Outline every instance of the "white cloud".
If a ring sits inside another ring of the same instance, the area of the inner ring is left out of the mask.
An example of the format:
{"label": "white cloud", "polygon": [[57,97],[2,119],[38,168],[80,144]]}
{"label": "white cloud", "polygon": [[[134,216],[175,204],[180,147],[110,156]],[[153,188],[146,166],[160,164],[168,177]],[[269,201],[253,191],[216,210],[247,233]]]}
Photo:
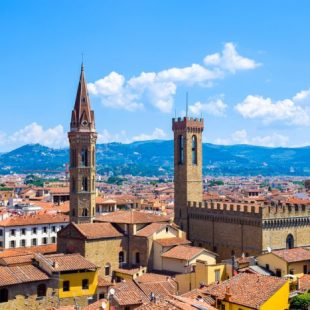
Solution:
{"label": "white cloud", "polygon": [[242,56],[237,53],[236,49],[236,45],[231,42],[229,42],[224,45],[224,50],[223,48],[222,54],[217,53],[208,55],[204,58],[204,63],[207,65],[212,65],[228,71],[234,73],[239,70],[246,70],[253,69],[261,65],[260,64],[251,59]]}
{"label": "white cloud", "polygon": [[220,98],[209,101],[208,103],[203,103],[199,101],[194,104],[189,106],[189,111],[193,114],[198,116],[202,114],[203,113],[205,113],[216,116],[225,116],[226,109],[228,108],[228,105],[224,103],[224,101]]}
{"label": "white cloud", "polygon": [[270,147],[277,147],[281,146],[283,147],[288,145],[289,139],[288,137],[274,132],[274,133],[271,134],[266,136],[258,136],[250,137],[245,129],[241,129],[243,130],[234,131],[236,132],[232,133],[230,137],[226,138],[219,138],[214,141],[217,144],[229,145],[232,144],[244,144],[261,146]]}
{"label": "white cloud", "polygon": [[11,134],[0,132],[0,142],[1,150],[7,151],[16,148],[25,144],[34,144],[38,143],[50,147],[55,148],[66,147],[68,144],[68,139],[66,134],[62,125],[58,125],[54,127],[45,129],[40,125],[34,122]]}
{"label": "white cloud", "polygon": [[155,128],[153,132],[149,134],[144,133],[130,137],[128,135],[126,131],[122,131],[118,133],[113,134],[111,133],[106,129],[105,129],[99,133],[98,134],[97,144],[98,143],[105,143],[114,142],[129,143],[137,141],[142,141],[158,139],[166,139],[169,137],[168,136],[163,129],[159,128]]}
{"label": "white cloud", "polygon": [[292,125],[297,125],[301,126],[310,124],[310,120],[309,107],[304,107],[300,105],[298,101],[305,100],[308,95],[306,90],[299,93],[291,99],[287,99],[281,100],[274,102],[269,98],[265,98],[260,96],[248,95],[242,102],[237,104],[235,108],[244,118],[255,119],[253,118],[262,119],[266,123],[270,123],[276,121],[283,121],[287,124]]}
{"label": "white cloud", "polygon": [[159,128],[155,128],[155,130],[150,134],[142,134],[135,136],[130,140],[135,141],[143,141],[148,140],[161,139],[165,139],[167,138],[167,134],[161,129]]}
{"label": "white cloud", "polygon": [[222,54],[214,54],[205,57],[204,65],[194,63],[189,66],[181,68],[174,67],[157,72],[144,72],[127,80],[124,76],[116,72],[112,72],[108,75],[88,85],[89,94],[99,97],[104,106],[128,110],[133,111],[144,107],[143,102],[149,103],[162,112],[167,113],[171,112],[174,102],[174,96],[179,86],[184,85],[191,86],[196,85],[202,87],[210,86],[213,80],[222,78],[229,73],[234,73],[239,70],[253,69],[259,65],[255,61],[244,57],[237,53],[235,45],[231,43],[226,43]]}

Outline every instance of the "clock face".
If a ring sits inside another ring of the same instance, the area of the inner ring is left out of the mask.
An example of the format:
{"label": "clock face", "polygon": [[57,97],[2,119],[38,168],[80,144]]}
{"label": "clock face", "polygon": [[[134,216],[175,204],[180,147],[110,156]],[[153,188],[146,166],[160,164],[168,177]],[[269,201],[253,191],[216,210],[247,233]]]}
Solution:
{"label": "clock face", "polygon": [[82,122],[82,126],[86,127],[88,124],[87,120],[83,120]]}

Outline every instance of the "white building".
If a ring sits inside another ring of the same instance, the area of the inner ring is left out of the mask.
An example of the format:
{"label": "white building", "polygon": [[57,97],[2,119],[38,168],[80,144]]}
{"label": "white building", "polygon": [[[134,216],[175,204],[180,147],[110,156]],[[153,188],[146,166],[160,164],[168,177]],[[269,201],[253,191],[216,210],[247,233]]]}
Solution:
{"label": "white building", "polygon": [[68,224],[69,220],[68,216],[61,214],[51,214],[45,213],[43,214],[27,215],[22,216],[14,215],[4,220],[0,221],[0,248],[6,249],[10,248],[14,248],[36,246],[56,243],[57,239],[57,232]]}

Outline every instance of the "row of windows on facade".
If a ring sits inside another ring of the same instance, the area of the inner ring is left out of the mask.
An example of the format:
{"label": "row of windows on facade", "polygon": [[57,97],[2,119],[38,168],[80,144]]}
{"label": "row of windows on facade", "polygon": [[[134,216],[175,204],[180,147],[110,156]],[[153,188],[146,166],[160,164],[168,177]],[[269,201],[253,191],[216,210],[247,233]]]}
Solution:
{"label": "row of windows on facade", "polygon": [[[9,242],[10,248],[14,248],[18,247],[18,241],[12,240],[11,239],[10,244]],[[19,246],[21,247],[25,247],[30,245],[25,241],[27,240],[23,239],[19,241]],[[38,243],[36,238],[32,238],[34,239],[31,239],[31,246],[36,246]],[[48,238],[44,237],[41,240],[43,245],[49,244],[48,243]],[[51,237],[51,243],[56,243],[56,237]],[[0,247],[4,246],[3,245],[3,241],[0,241]]]}
{"label": "row of windows on facade", "polygon": [[[94,191],[95,189],[95,179],[93,176],[92,181],[91,187],[88,180],[88,177],[83,176],[80,185],[81,185],[80,188],[81,191],[89,191],[89,189]],[[75,191],[79,190],[76,186],[76,181],[74,177],[72,177],[71,184],[71,192],[77,192]]]}
{"label": "row of windows on facade", "polygon": [[[184,159],[185,143],[184,141],[185,139],[183,135],[179,135],[178,140],[178,151],[179,165],[183,165],[185,161]],[[191,149],[192,153],[192,163],[193,165],[197,165],[198,164],[197,153],[197,137],[198,136],[194,135],[192,137],[192,145]]]}
{"label": "row of windows on facade", "polygon": [[95,164],[95,154],[94,147],[91,153],[91,162],[88,160],[90,159],[89,152],[86,148],[83,148],[80,152],[79,156],[77,156],[77,152],[76,149],[71,149],[70,152],[70,166],[74,168],[75,167],[79,166],[83,167],[87,167]]}
{"label": "row of windows on facade", "polygon": [[[21,236],[22,235],[26,235],[26,228],[21,228],[20,230],[16,229],[10,229],[10,233],[9,231],[10,236],[15,236],[17,235],[17,231],[20,231]],[[33,227],[31,230],[32,234],[37,234],[37,230],[38,231],[37,227]],[[48,233],[48,228],[49,227],[45,226],[42,228],[42,232],[44,233]],[[57,232],[57,228],[56,226],[52,226],[51,229],[52,232]],[[3,229],[0,229],[0,236],[3,236]],[[65,226],[63,225],[61,225],[60,228],[61,229]]]}
{"label": "row of windows on facade", "polygon": [[[46,297],[47,288],[45,284],[39,284],[37,287],[37,298],[41,298]],[[8,302],[9,292],[7,288],[3,288],[1,289],[0,290],[0,303],[7,302]],[[84,290],[88,290],[89,288],[89,280],[87,279],[82,279],[81,284],[82,289]],[[66,292],[70,291],[70,281],[63,281],[63,286],[62,288],[64,292]]]}

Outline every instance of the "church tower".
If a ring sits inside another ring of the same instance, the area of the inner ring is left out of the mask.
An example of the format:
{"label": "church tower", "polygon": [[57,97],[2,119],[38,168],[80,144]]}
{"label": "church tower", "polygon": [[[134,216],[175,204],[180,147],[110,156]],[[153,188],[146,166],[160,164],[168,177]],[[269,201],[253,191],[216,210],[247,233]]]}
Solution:
{"label": "church tower", "polygon": [[84,74],[84,68],[82,63],[79,83],[74,107],[71,118],[70,131],[68,134],[70,146],[70,221],[77,223],[87,223],[92,222],[95,216],[95,200],[96,196],[95,183],[95,151],[97,135],[95,128],[94,112],[91,109],[90,101],[87,90],[87,86]]}
{"label": "church tower", "polygon": [[188,234],[189,230],[188,208],[187,207],[189,201],[198,203],[203,201],[202,166],[202,134],[204,127],[204,123],[203,119],[197,119],[186,117],[182,118],[174,118],[172,121],[172,129],[174,133],[174,167],[175,215],[175,223]]}

